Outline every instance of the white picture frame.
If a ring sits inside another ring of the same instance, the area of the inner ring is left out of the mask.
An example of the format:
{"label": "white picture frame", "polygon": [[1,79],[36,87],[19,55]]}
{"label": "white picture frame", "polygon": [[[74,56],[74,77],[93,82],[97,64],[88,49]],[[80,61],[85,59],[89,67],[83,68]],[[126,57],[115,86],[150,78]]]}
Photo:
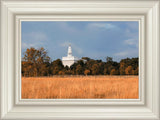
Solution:
{"label": "white picture frame", "polygon": [[[111,119],[118,120],[160,120],[160,98],[159,90],[160,70],[160,43],[159,32],[160,0],[119,0],[115,1],[105,0],[74,0],[76,1],[68,0],[1,0],[1,24],[0,53],[0,84],[1,88],[0,101],[0,120],[7,120],[11,119],[20,120],[24,119],[31,120],[39,119],[44,120],[54,119],[55,120],[77,119],[82,120],[98,120],[102,119],[111,120]],[[140,58],[139,90],[139,99],[28,99],[21,99],[21,49],[21,21],[80,21],[139,21],[139,52]]]}

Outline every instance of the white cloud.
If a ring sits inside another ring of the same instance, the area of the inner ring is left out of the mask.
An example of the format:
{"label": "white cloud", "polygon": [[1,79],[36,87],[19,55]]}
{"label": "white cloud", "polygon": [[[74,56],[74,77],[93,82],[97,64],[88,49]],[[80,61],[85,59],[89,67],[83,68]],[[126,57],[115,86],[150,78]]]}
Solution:
{"label": "white cloud", "polygon": [[139,43],[139,39],[138,35],[139,37],[138,32],[133,32],[129,29],[126,29],[125,32],[127,34],[125,34],[128,39],[126,40],[124,40],[124,44],[129,45],[136,46],[138,48]]}
{"label": "white cloud", "polygon": [[131,49],[129,50],[123,51],[115,53],[114,56],[119,57],[123,57],[121,58],[126,57],[135,57],[133,56],[137,57],[138,50],[136,49]]}
{"label": "white cloud", "polygon": [[128,55],[130,53],[126,51],[122,51],[124,52],[120,52],[113,54],[116,56],[123,57]]}
{"label": "white cloud", "polygon": [[131,39],[128,39],[123,42],[128,45],[133,45],[137,47],[138,47],[138,43],[139,44],[137,39],[133,39],[135,38]]}
{"label": "white cloud", "polygon": [[138,40],[138,35],[139,37],[138,31],[136,31],[134,32],[127,28],[125,31],[125,36],[129,38],[132,38],[133,40],[133,38]]}
{"label": "white cloud", "polygon": [[139,23],[137,22],[128,22],[126,23],[129,28],[134,30],[138,30],[139,28],[138,27]]}
{"label": "white cloud", "polygon": [[57,22],[57,25],[63,30],[68,33],[74,33],[79,32],[78,29],[70,25],[66,22]]}
{"label": "white cloud", "polygon": [[42,43],[25,43],[23,42],[21,46],[22,49],[26,49],[32,47],[36,48],[42,46],[44,44]]}
{"label": "white cloud", "polygon": [[24,49],[31,47],[36,47],[34,48],[39,47],[45,44],[45,43],[48,39],[46,35],[47,34],[45,34],[41,32],[30,32],[32,33],[23,34],[22,37],[22,43],[21,48]]}
{"label": "white cloud", "polygon": [[109,30],[110,29],[116,29],[118,27],[112,24],[106,23],[89,23],[88,26],[88,28],[92,28],[90,29],[97,28],[101,28]]}
{"label": "white cloud", "polygon": [[45,34],[41,32],[30,32],[32,33],[24,34],[24,37],[31,39],[33,41],[46,41],[47,39],[47,38],[46,34]]}

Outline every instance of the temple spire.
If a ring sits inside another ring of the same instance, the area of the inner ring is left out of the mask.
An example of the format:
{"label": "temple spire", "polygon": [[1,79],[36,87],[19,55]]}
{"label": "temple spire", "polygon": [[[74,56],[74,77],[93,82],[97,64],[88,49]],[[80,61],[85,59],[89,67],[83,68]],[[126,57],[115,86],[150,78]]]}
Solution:
{"label": "temple spire", "polygon": [[71,44],[69,44],[68,49],[68,53],[66,57],[62,57],[62,62],[64,66],[68,66],[69,67],[79,60],[80,59],[74,56],[72,56],[72,53]]}
{"label": "temple spire", "polygon": [[71,45],[69,43],[68,52],[68,57],[72,56],[72,52]]}

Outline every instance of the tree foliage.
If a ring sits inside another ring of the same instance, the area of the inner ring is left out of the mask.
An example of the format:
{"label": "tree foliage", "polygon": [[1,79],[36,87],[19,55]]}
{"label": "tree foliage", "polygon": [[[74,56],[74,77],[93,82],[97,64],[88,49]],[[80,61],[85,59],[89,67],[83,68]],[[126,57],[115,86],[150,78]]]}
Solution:
{"label": "tree foliage", "polygon": [[22,60],[22,75],[25,76],[45,76],[49,74],[48,72],[49,72],[50,61],[50,57],[48,56],[47,55],[47,51],[43,48],[36,49],[32,47],[29,49],[27,49]]}
{"label": "tree foliage", "polygon": [[119,62],[113,61],[114,60],[110,57],[106,57],[106,62],[105,62],[101,60],[95,60],[88,57],[82,57],[82,59],[73,64],[70,68],[67,66],[63,66],[62,61],[59,59],[52,61],[51,61],[49,56],[47,55],[47,51],[43,48],[36,49],[32,47],[25,51],[24,56],[22,59],[22,76],[43,76],[62,75],[138,75],[139,68],[138,65],[138,58],[129,58],[123,59]]}

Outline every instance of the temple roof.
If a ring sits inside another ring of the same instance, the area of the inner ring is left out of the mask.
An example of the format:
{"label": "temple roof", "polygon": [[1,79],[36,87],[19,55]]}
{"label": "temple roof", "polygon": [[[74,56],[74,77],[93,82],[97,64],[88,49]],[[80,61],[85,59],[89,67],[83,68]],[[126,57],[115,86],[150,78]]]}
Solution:
{"label": "temple roof", "polygon": [[62,57],[62,60],[76,60],[76,61],[80,59],[74,56],[72,56],[72,52],[71,45],[69,45],[68,50],[67,56],[66,57]]}

